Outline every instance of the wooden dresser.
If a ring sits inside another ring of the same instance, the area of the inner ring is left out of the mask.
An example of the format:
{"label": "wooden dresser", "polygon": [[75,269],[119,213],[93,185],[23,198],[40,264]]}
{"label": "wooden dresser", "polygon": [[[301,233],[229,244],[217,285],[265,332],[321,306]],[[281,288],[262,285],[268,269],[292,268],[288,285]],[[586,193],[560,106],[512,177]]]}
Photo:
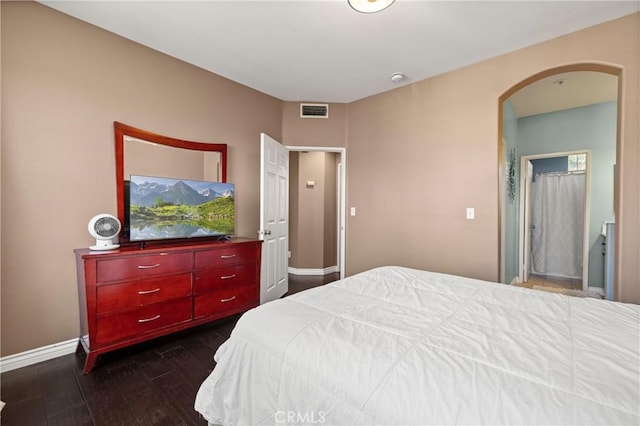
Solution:
{"label": "wooden dresser", "polygon": [[98,355],[110,351],[245,311],[259,304],[261,241],[248,239],[233,239],[229,241],[183,245],[157,246],[143,249],[125,248],[112,251],[100,252],[83,249],[75,249],[77,266],[81,334],[79,343],[87,354],[84,370],[85,375],[93,369]]}

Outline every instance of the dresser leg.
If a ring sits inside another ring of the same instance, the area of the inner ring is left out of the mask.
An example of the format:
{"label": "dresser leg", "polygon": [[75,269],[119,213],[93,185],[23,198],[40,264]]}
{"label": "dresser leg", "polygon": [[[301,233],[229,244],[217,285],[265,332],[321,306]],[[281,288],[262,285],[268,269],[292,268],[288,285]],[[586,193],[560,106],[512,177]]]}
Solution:
{"label": "dresser leg", "polygon": [[84,374],[88,374],[94,368],[97,358],[98,354],[95,352],[88,352],[86,357],[85,364],[83,372]]}

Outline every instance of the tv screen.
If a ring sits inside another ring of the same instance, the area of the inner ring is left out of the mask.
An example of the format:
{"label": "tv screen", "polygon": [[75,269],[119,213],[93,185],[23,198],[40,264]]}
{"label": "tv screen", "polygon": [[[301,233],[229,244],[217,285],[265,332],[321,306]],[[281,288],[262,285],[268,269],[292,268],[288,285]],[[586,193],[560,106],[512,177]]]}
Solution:
{"label": "tv screen", "polygon": [[227,236],[235,233],[235,184],[135,175],[131,175],[128,190],[128,201],[129,241],[136,241],[185,238]]}

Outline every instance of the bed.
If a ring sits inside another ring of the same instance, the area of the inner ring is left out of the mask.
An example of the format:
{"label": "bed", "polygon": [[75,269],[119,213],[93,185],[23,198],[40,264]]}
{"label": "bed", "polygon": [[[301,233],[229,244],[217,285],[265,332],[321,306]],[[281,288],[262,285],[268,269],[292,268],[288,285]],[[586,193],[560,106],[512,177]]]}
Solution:
{"label": "bed", "polygon": [[421,424],[640,424],[640,306],[569,296],[426,271],[391,266],[373,269],[338,281],[262,305],[242,315],[229,339],[215,352],[216,367],[199,388],[194,407],[210,424],[324,424],[328,425]]}

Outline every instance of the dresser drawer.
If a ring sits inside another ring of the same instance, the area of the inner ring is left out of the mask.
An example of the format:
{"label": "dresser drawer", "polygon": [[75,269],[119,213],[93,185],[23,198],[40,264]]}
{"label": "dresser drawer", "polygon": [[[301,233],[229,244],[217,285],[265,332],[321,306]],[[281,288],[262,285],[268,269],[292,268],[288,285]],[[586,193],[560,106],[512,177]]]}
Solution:
{"label": "dresser drawer", "polygon": [[101,283],[118,280],[137,279],[158,275],[192,271],[192,253],[186,252],[182,253],[156,254],[152,255],[126,257],[115,259],[108,259],[97,261],[97,282]]}
{"label": "dresser drawer", "polygon": [[256,260],[256,250],[255,245],[251,244],[246,245],[234,246],[222,246],[218,248],[208,250],[198,251],[195,254],[195,269],[203,269],[235,264]]}
{"label": "dresser drawer", "polygon": [[194,282],[194,294],[200,294],[213,291],[236,288],[256,283],[256,266],[254,262],[230,266],[196,271]]}
{"label": "dresser drawer", "polygon": [[96,308],[98,316],[99,315],[115,311],[130,310],[142,306],[178,298],[191,296],[191,273],[185,273],[177,275],[172,275],[124,283],[97,286],[97,304]]}
{"label": "dresser drawer", "polygon": [[198,318],[215,315],[217,317],[222,317],[245,311],[258,305],[259,303],[259,297],[257,285],[252,285],[218,291],[204,295],[196,296],[194,300],[194,318]]}
{"label": "dresser drawer", "polygon": [[99,345],[131,337],[139,337],[146,332],[156,330],[163,327],[191,320],[192,302],[192,298],[185,298],[176,300],[149,305],[133,311],[111,315],[106,315],[98,317],[97,322],[96,344]]}

